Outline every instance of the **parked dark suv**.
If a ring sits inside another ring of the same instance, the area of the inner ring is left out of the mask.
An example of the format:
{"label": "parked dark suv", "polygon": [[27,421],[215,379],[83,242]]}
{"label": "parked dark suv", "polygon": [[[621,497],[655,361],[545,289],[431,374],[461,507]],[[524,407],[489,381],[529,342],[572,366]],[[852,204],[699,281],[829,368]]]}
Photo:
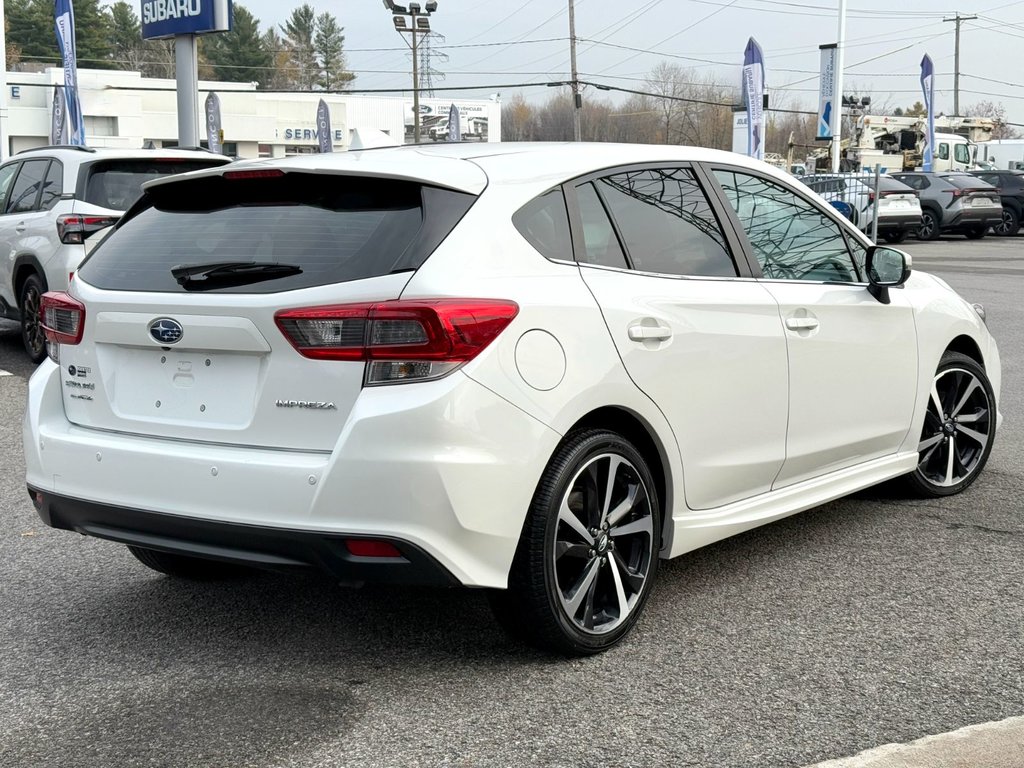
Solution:
{"label": "parked dark suv", "polygon": [[1002,221],[993,227],[993,232],[1000,236],[1015,236],[1019,231],[1024,213],[1024,170],[994,170],[992,171],[975,171],[971,173],[976,176],[999,189],[1003,207]]}

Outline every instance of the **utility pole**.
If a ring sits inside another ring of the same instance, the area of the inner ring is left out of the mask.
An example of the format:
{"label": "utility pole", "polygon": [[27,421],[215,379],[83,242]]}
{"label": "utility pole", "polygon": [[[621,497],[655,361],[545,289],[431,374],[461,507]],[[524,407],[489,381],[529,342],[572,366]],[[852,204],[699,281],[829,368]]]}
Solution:
{"label": "utility pole", "polygon": [[954,75],[954,116],[960,116],[959,103],[960,52],[960,35],[962,22],[979,19],[977,15],[967,16],[963,16],[957,11],[955,18],[944,18],[943,22],[955,22],[955,52]]}
{"label": "utility pole", "polygon": [[570,42],[571,66],[571,85],[573,97],[574,141],[581,142],[581,116],[582,100],[578,77],[576,53],[576,41],[574,11],[574,0],[569,0],[568,7]]}

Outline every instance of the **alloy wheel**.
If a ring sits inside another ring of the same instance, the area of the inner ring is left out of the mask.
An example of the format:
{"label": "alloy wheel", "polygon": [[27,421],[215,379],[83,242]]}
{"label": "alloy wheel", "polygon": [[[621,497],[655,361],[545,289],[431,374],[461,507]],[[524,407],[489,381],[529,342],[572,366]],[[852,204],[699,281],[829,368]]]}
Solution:
{"label": "alloy wheel", "polygon": [[953,367],[940,371],[934,379],[919,447],[918,476],[928,484],[941,488],[951,488],[967,480],[978,470],[992,436],[991,404],[986,388],[978,376],[964,368]]}
{"label": "alloy wheel", "polygon": [[922,216],[919,232],[919,238],[923,240],[933,239],[935,237],[938,225],[936,220],[931,213],[925,212]]}
{"label": "alloy wheel", "polygon": [[1011,210],[1004,208],[1002,214],[1001,222],[993,227],[993,232],[999,236],[1011,236],[1016,234],[1019,228],[1019,224],[1016,216]]}
{"label": "alloy wheel", "polygon": [[23,291],[20,309],[24,343],[33,361],[41,358],[45,352],[45,335],[40,320],[40,312],[41,294],[34,282],[30,281]]}
{"label": "alloy wheel", "polygon": [[592,458],[576,473],[560,504],[551,557],[557,597],[565,614],[578,629],[586,633],[601,635],[615,630],[629,617],[642,597],[654,556],[655,533],[650,498],[637,467],[621,455],[606,452]]}

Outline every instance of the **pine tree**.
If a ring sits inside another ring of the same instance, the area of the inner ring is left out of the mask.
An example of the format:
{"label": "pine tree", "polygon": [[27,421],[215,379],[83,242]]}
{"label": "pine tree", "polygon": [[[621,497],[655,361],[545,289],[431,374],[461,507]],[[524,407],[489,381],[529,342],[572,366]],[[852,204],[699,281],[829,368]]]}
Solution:
{"label": "pine tree", "polygon": [[281,27],[289,53],[289,78],[293,87],[303,90],[313,90],[320,79],[320,67],[314,46],[314,39],[316,35],[316,20],[314,8],[308,4],[304,4],[293,10],[291,16]]}
{"label": "pine tree", "polygon": [[265,83],[272,77],[273,69],[272,55],[265,47],[258,20],[242,5],[234,3],[232,31],[215,35],[203,48],[212,67],[215,79],[236,82],[247,82],[254,81]]}
{"label": "pine tree", "polygon": [[[53,0],[23,0],[5,6],[6,18],[9,22],[9,43],[14,47],[21,48],[21,61],[38,61],[58,65],[61,61],[56,35]],[[76,0],[74,4],[78,66],[82,68],[113,68],[112,20],[109,11],[99,6],[99,0]]]}
{"label": "pine tree", "polygon": [[354,75],[346,71],[346,60],[343,49],[344,43],[343,29],[332,14],[325,12],[317,16],[314,44],[320,71],[317,83],[322,89],[333,90],[338,88],[354,79]]}

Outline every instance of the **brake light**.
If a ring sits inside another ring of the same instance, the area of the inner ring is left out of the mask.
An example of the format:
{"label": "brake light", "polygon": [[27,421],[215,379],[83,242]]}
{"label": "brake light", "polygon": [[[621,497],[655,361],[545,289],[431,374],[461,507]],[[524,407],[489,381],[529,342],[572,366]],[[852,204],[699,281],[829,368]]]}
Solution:
{"label": "brake light", "polygon": [[42,297],[40,307],[40,320],[47,342],[48,354],[55,362],[59,362],[57,350],[57,345],[76,345],[80,343],[83,336],[86,313],[85,305],[63,292],[47,292]]}
{"label": "brake light", "polygon": [[965,191],[959,188],[951,188],[944,191],[951,193],[953,199],[957,198],[962,197]]}
{"label": "brake light", "polygon": [[271,178],[279,178],[285,175],[284,171],[279,169],[261,169],[257,170],[250,170],[228,171],[223,174],[223,178],[227,180],[241,180]]}
{"label": "brake light", "polygon": [[63,244],[83,244],[88,237],[96,232],[116,224],[120,216],[89,216],[72,214],[58,216],[56,224],[59,238]]}
{"label": "brake light", "polygon": [[282,333],[299,353],[308,358],[326,360],[367,361],[366,384],[384,384],[435,379],[446,375],[475,357],[493,341],[517,315],[519,307],[515,302],[503,300],[439,299],[435,300],[406,300],[306,308],[277,312],[275,320]]}

